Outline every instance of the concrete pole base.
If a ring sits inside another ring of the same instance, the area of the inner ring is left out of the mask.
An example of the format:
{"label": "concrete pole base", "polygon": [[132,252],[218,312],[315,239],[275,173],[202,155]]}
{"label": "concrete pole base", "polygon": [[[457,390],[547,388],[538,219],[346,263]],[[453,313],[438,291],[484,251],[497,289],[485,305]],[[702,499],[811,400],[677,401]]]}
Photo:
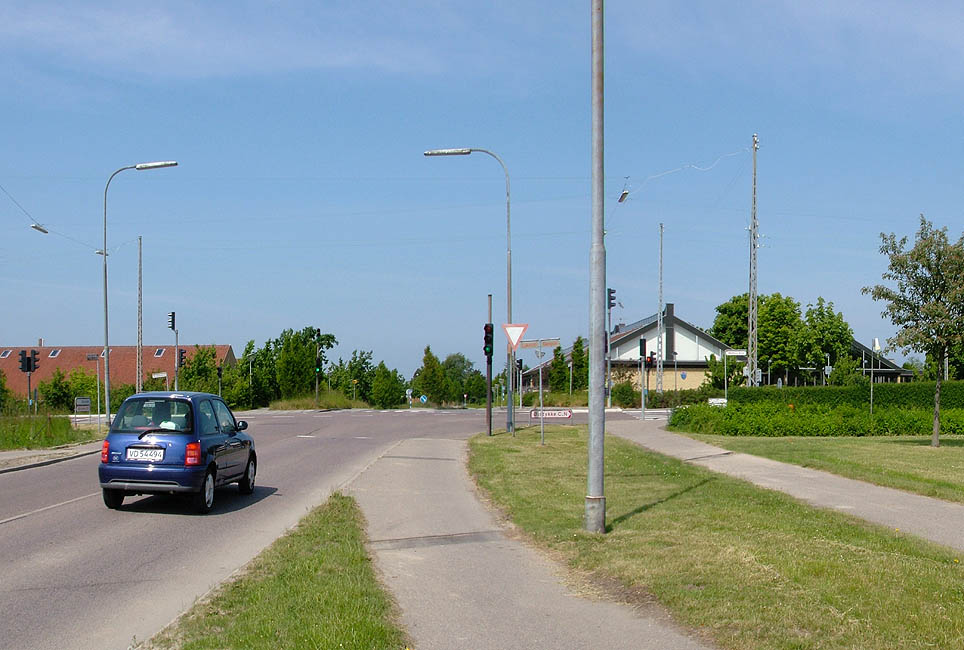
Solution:
{"label": "concrete pole base", "polygon": [[585,527],[588,532],[605,533],[605,515],[606,507],[605,496],[594,497],[592,496],[585,496]]}

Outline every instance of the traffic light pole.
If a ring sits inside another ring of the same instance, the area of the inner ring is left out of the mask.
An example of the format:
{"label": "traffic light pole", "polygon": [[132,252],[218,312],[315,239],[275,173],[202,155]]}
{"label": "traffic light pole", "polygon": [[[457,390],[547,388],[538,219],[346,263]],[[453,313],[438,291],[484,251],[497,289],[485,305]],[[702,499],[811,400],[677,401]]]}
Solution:
{"label": "traffic light pole", "polygon": [[[486,419],[488,436],[492,436],[492,354],[486,352]],[[492,294],[488,294],[488,317],[486,323],[492,324]]]}
{"label": "traffic light pole", "polygon": [[175,368],[174,373],[175,379],[174,386],[174,390],[177,391],[179,390],[179,373],[180,355],[180,351],[178,339],[178,330],[174,328],[175,336],[175,343],[174,364]]}

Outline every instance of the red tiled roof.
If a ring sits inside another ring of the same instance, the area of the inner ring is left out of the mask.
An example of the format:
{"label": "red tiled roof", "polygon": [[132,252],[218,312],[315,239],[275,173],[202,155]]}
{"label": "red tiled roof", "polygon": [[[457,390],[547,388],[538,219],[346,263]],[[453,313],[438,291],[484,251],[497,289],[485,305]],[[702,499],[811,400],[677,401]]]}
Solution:
{"label": "red tiled roof", "polygon": [[[103,375],[103,346],[0,346],[0,369],[4,374],[7,386],[15,395],[22,397],[27,395],[27,374],[20,371],[19,352],[24,349],[29,356],[31,350],[37,350],[38,370],[31,375],[31,387],[37,387],[40,381],[49,381],[58,367],[67,376],[73,368],[80,367],[93,376],[99,367]],[[127,384],[136,385],[136,346],[111,346],[110,371],[112,385]],[[174,346],[169,345],[163,346],[143,345],[143,380],[149,379],[154,372],[166,371],[173,380],[175,359]],[[237,362],[231,345],[214,345],[217,364],[233,365]],[[191,359],[195,352],[195,345],[180,345],[186,352],[186,358]],[[87,354],[98,354],[98,361],[87,361]],[[156,350],[163,350],[162,357],[155,356]],[[60,351],[53,357],[49,356],[56,350]]]}

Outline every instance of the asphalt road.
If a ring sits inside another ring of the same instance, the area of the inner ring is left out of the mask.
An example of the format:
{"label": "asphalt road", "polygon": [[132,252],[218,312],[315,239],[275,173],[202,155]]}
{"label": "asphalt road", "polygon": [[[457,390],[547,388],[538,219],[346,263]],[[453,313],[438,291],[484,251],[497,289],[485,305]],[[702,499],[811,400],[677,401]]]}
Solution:
{"label": "asphalt road", "polygon": [[[152,636],[205,593],[236,571],[317,505],[367,467],[398,440],[415,437],[461,438],[484,430],[484,411],[416,411],[367,411],[287,413],[259,412],[242,414],[256,440],[260,463],[255,494],[242,497],[234,485],[217,491],[215,510],[207,516],[194,515],[184,500],[172,497],[129,497],[119,512],[104,507],[97,479],[98,455],[0,475],[0,648],[120,648]],[[495,415],[496,427],[504,423],[504,414]]]}

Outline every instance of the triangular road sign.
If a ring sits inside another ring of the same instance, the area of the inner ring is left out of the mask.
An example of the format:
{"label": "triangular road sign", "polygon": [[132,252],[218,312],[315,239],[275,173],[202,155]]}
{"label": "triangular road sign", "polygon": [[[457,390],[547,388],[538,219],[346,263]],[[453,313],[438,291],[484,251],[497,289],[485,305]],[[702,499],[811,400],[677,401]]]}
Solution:
{"label": "triangular road sign", "polygon": [[516,350],[524,334],[528,327],[528,324],[503,324],[502,327],[512,347],[513,351]]}

